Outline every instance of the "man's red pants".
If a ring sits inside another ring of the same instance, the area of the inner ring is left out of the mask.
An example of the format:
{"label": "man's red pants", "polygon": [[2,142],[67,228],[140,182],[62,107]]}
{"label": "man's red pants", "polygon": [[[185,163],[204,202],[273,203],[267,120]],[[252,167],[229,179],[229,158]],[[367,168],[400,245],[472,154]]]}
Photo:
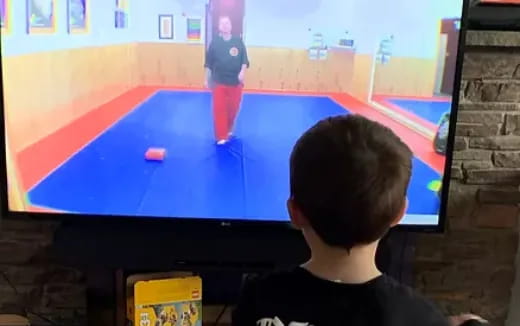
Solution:
{"label": "man's red pants", "polygon": [[233,129],[236,117],[240,108],[242,96],[242,85],[232,86],[216,84],[213,89],[213,109],[215,132],[217,141],[223,140],[227,140],[229,134]]}

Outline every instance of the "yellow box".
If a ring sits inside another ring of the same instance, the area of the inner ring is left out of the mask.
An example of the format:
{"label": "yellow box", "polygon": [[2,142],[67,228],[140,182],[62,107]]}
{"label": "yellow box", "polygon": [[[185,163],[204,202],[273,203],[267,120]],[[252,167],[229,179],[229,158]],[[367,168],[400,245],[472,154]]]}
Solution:
{"label": "yellow box", "polygon": [[128,316],[133,325],[138,326],[202,326],[202,281],[200,277],[186,277],[184,278],[178,278],[144,281],[140,281],[135,284],[133,296],[128,298]]}

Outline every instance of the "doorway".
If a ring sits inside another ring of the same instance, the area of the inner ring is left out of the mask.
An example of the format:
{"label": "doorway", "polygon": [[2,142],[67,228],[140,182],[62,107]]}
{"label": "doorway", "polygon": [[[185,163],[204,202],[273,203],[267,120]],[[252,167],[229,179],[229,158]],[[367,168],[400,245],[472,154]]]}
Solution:
{"label": "doorway", "polygon": [[210,0],[206,7],[206,48],[208,47],[214,37],[218,35],[218,22],[220,16],[228,16],[231,20],[233,28],[232,32],[233,36],[242,38],[243,34],[245,10],[245,0]]}
{"label": "doorway", "polygon": [[439,44],[437,80],[436,81],[435,93],[439,95],[453,95],[455,73],[456,69],[458,47],[461,19],[442,19],[441,26]]}

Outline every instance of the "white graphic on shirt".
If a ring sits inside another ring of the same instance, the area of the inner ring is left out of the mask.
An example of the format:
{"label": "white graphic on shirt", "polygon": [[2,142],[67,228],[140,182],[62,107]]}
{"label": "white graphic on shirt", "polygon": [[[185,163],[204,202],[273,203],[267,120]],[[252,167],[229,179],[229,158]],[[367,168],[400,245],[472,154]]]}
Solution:
{"label": "white graphic on shirt", "polygon": [[230,55],[234,57],[238,56],[239,52],[238,48],[234,47],[232,47],[229,51]]}
{"label": "white graphic on shirt", "polygon": [[[285,326],[283,322],[277,317],[273,318],[264,318],[257,321],[257,326]],[[290,322],[288,326],[314,326],[309,323],[295,322]]]}
{"label": "white graphic on shirt", "polygon": [[260,320],[257,322],[257,326],[284,326],[283,322],[277,317],[273,318],[264,318]]}

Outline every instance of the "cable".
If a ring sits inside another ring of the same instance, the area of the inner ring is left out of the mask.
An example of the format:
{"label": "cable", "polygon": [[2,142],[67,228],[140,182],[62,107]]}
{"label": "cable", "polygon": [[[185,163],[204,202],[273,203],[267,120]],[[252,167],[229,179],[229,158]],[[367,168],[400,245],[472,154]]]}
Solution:
{"label": "cable", "polygon": [[220,322],[228,308],[228,305],[226,304],[221,311],[217,317],[213,325],[214,326],[218,326]]}
{"label": "cable", "polygon": [[[229,304],[226,304],[221,311],[217,317],[213,325],[214,326],[218,326],[228,308],[229,308]],[[249,282],[256,277],[255,276],[250,274],[244,274],[242,277],[242,288],[248,282]]]}
{"label": "cable", "polygon": [[44,315],[27,310],[26,310],[28,315],[33,315],[48,323],[53,326],[62,326],[49,318],[44,316]]}
{"label": "cable", "polygon": [[[24,303],[22,307],[26,316],[31,315],[33,315],[48,323],[53,326],[62,326],[49,318],[44,316],[44,315],[34,312],[28,309],[27,305],[24,301]],[[9,287],[12,289],[16,296],[21,297],[23,300],[23,297],[18,290],[14,284],[9,278],[6,272],[0,270],[0,274]]]}
{"label": "cable", "polygon": [[9,287],[11,287],[11,288],[15,294],[15,295],[19,296],[20,294],[17,289],[14,285],[10,280],[7,275],[6,272],[2,271],[0,271],[0,276],[1,274],[3,278]]}

